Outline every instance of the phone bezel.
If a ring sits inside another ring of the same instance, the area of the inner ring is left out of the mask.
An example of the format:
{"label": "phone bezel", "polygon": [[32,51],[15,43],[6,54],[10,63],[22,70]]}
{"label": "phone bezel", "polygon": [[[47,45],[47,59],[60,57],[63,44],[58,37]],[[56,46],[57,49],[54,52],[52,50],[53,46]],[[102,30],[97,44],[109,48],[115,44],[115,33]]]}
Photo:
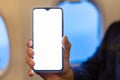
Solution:
{"label": "phone bezel", "polygon": [[[63,9],[59,7],[36,7],[38,8],[33,8],[32,11],[32,42],[33,40],[32,49],[34,45],[34,39],[33,38],[34,34],[33,29],[33,14],[35,13],[33,13],[35,9],[44,9],[48,10],[53,9],[60,9],[62,12],[62,36],[61,37],[65,36],[64,35],[64,31],[63,27],[64,29],[63,24],[64,24],[63,21],[64,23],[63,18]],[[64,63],[63,58],[64,57],[63,52],[63,47],[62,50],[62,68],[59,70],[37,70],[33,68],[34,72],[39,73],[39,72],[42,73],[51,73],[52,72],[53,73],[62,72],[64,67]],[[34,57],[33,58],[34,60]]]}

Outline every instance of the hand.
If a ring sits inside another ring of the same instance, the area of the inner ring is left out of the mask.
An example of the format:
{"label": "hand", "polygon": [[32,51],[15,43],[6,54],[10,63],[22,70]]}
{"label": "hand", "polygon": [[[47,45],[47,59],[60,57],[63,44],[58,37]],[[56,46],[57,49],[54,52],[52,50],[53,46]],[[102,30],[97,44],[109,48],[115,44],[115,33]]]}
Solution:
{"label": "hand", "polygon": [[[39,75],[44,79],[47,80],[73,80],[74,78],[74,74],[70,66],[69,62],[69,58],[71,45],[66,36],[64,37],[63,38],[62,43],[64,50],[64,67],[63,72],[55,73],[36,73]],[[34,52],[32,48],[31,49],[32,45],[32,41],[30,39],[29,42],[28,40],[26,44],[27,46],[27,51],[26,49],[27,53],[26,61],[30,68],[29,73],[28,71],[29,76],[33,76],[34,75],[34,71],[32,70],[34,65],[35,65],[34,60],[33,62],[32,58],[34,54]]]}

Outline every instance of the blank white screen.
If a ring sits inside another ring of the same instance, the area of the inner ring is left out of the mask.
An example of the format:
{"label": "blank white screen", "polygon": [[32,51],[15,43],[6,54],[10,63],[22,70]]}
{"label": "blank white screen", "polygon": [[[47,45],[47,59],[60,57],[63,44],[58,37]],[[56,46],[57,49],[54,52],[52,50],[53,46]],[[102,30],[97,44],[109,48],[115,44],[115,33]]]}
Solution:
{"label": "blank white screen", "polygon": [[35,53],[34,58],[35,64],[34,69],[37,70],[61,70],[62,68],[62,46],[61,42],[62,38],[62,13],[61,9],[52,9],[48,10],[44,9],[34,9],[33,12],[33,40],[34,44],[33,48]]}

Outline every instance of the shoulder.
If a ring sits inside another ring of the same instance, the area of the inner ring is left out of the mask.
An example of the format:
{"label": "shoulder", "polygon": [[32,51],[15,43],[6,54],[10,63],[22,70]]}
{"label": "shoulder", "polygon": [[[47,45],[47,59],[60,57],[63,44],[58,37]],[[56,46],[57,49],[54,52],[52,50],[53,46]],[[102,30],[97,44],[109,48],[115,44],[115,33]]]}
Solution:
{"label": "shoulder", "polygon": [[113,23],[112,23],[107,30],[104,37],[102,41],[102,44],[100,45],[105,45],[115,41],[116,39],[117,41],[120,35],[120,21],[118,21]]}
{"label": "shoulder", "polygon": [[108,35],[112,37],[113,36],[115,36],[120,35],[120,21],[116,21],[118,22],[115,22],[111,24],[106,32],[106,35]]}
{"label": "shoulder", "polygon": [[120,31],[120,21],[115,21],[117,22],[114,22],[109,26],[108,31]]}

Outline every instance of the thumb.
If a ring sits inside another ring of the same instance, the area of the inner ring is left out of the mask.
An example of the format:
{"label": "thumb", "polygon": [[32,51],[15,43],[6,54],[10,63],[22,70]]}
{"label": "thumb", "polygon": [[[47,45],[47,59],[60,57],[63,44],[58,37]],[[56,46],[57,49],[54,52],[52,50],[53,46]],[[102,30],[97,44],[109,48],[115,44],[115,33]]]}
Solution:
{"label": "thumb", "polygon": [[63,47],[64,51],[64,60],[67,60],[69,63],[69,58],[70,54],[71,44],[68,40],[67,36],[64,36],[62,42]]}

